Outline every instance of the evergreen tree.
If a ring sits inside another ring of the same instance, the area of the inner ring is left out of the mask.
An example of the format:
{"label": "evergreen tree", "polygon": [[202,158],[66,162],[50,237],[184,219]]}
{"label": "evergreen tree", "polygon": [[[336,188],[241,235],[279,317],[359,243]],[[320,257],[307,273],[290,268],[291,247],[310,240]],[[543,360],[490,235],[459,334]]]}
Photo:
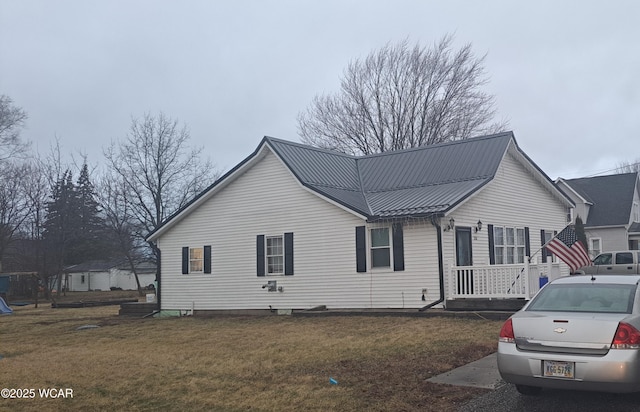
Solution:
{"label": "evergreen tree", "polygon": [[77,205],[77,215],[79,220],[77,224],[77,232],[75,235],[70,258],[74,261],[83,261],[104,258],[108,256],[105,238],[104,222],[100,215],[100,207],[96,197],[95,188],[90,180],[88,167],[85,162],[81,170],[75,189]]}
{"label": "evergreen tree", "polygon": [[580,216],[577,216],[575,222],[575,230],[577,239],[582,242],[588,254],[588,244],[586,235],[583,222]]}
{"label": "evergreen tree", "polygon": [[52,270],[57,273],[61,272],[65,265],[77,262],[71,262],[68,255],[69,246],[74,242],[74,238],[77,231],[78,216],[75,189],[72,179],[72,174],[70,170],[66,170],[54,185],[51,192],[51,200],[47,203],[43,237],[45,241],[49,263],[53,264]]}
{"label": "evergreen tree", "polygon": [[54,269],[59,274],[67,265],[78,264],[90,260],[105,259],[110,257],[108,241],[105,235],[105,225],[101,213],[94,187],[90,179],[86,162],[82,168],[76,184],[73,183],[73,177],[70,170],[65,171],[52,189],[51,198],[47,205],[47,213],[44,225],[44,237],[50,257],[50,261],[55,262]]}

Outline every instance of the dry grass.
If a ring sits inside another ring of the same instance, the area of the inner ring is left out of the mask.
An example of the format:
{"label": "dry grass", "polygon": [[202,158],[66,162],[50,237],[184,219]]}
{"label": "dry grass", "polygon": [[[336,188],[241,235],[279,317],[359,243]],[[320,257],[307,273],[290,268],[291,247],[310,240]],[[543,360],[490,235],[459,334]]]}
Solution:
{"label": "dry grass", "polygon": [[[501,322],[495,321],[435,318],[373,317],[337,317],[315,318],[287,317],[243,317],[130,319],[117,316],[118,306],[72,309],[16,307],[14,315],[0,316],[0,386],[8,388],[73,388],[73,399],[0,399],[0,410],[23,411],[50,410],[122,410],[293,411],[450,411],[482,390],[427,383],[427,378],[493,352]],[[101,325],[97,329],[77,330],[78,325]],[[329,384],[330,376],[339,382],[336,386]]]}

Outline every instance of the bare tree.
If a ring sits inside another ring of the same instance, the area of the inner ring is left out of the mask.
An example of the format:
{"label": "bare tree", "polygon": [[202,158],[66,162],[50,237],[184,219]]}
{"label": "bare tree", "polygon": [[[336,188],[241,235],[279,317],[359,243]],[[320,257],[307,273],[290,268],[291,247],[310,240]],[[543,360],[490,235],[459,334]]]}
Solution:
{"label": "bare tree", "polygon": [[14,106],[12,99],[5,95],[0,95],[0,161],[4,161],[15,157],[24,154],[28,148],[28,144],[21,140],[20,135],[20,130],[24,127],[27,117],[27,113],[21,108]]}
{"label": "bare tree", "polygon": [[621,162],[617,165],[616,172],[619,173],[631,173],[636,172],[636,173],[640,172],[640,159],[636,159],[636,160],[632,162],[626,161]]}
{"label": "bare tree", "polygon": [[32,206],[27,193],[28,189],[31,168],[29,164],[25,164],[9,162],[2,165],[2,171],[0,181],[0,273],[2,270],[2,259],[5,255],[8,248],[12,243],[19,232],[24,229],[24,224],[31,214]]}
{"label": "bare tree", "polygon": [[487,82],[483,66],[484,57],[475,57],[469,43],[455,52],[452,47],[453,36],[447,35],[431,48],[422,47],[418,44],[410,48],[407,39],[396,45],[388,44],[382,48],[369,54],[364,60],[356,59],[349,64],[343,75],[340,93],[316,96],[309,107],[298,115],[298,132],[304,142],[313,145],[353,154],[368,154],[446,142],[504,130],[508,122],[492,123],[495,114],[494,97],[480,90]]}
{"label": "bare tree", "polygon": [[136,198],[130,187],[122,176],[117,175],[106,175],[100,185],[99,195],[108,235],[118,255],[124,256],[129,267],[134,274],[139,295],[143,296],[142,287],[138,275],[138,264],[144,260],[144,250],[146,246],[142,240],[146,234],[141,230],[141,226],[133,213],[133,208],[128,199]]}
{"label": "bare tree", "polygon": [[[121,177],[126,184],[127,199],[131,214],[140,226],[140,234],[148,234],[156,228],[169,216],[183,206],[192,198],[213,182],[215,175],[213,167],[209,161],[204,162],[200,160],[200,148],[190,149],[188,145],[190,137],[188,129],[184,126],[180,127],[177,120],[172,120],[161,113],[155,117],[147,113],[142,119],[133,119],[128,135],[123,141],[112,143],[105,153],[109,168],[114,175]],[[152,244],[153,253],[158,253]]]}

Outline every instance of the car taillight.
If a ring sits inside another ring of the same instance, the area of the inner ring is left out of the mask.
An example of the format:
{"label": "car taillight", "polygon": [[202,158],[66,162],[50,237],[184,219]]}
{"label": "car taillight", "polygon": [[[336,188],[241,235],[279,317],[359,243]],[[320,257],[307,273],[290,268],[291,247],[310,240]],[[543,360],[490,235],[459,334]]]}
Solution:
{"label": "car taillight", "polygon": [[503,325],[500,332],[499,338],[499,342],[515,343],[515,338],[513,329],[512,320],[508,319]]}
{"label": "car taillight", "polygon": [[640,349],[640,332],[634,327],[624,322],[620,322],[616,331],[611,347],[613,349]]}

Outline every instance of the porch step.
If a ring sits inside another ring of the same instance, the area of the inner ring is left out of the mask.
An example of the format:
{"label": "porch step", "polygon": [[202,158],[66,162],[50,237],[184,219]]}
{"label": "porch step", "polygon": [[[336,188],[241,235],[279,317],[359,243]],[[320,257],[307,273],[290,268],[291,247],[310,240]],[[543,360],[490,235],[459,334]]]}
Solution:
{"label": "porch step", "polygon": [[493,299],[471,298],[462,298],[464,299],[446,300],[446,310],[457,311],[485,311],[489,310],[496,311],[510,311],[514,312],[519,310],[528,302],[524,299]]}
{"label": "porch step", "polygon": [[120,305],[119,316],[137,316],[141,317],[153,313],[157,308],[157,303],[134,302],[136,303],[123,303]]}

